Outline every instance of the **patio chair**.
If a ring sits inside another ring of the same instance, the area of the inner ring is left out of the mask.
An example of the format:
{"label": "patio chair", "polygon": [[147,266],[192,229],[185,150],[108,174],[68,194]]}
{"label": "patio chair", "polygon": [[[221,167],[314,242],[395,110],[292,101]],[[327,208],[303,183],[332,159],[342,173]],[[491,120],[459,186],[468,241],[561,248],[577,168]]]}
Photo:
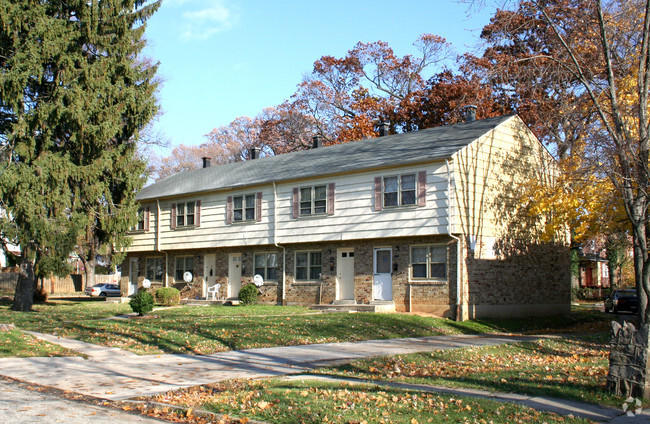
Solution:
{"label": "patio chair", "polygon": [[208,288],[207,292],[207,299],[210,300],[219,300],[221,299],[219,289],[220,291],[221,284],[216,284]]}

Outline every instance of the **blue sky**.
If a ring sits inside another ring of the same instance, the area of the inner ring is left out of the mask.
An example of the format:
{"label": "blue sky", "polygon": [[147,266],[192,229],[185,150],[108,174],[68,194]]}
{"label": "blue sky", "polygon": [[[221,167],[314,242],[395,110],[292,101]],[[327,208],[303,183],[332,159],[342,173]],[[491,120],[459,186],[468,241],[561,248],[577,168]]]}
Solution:
{"label": "blue sky", "polygon": [[146,35],[149,45],[143,53],[160,63],[159,75],[164,81],[158,97],[163,113],[154,127],[169,138],[172,147],[181,144],[198,145],[205,141],[204,135],[216,127],[226,125],[239,116],[255,116],[265,107],[278,105],[293,94],[303,75],[311,72],[314,62],[325,54],[341,58],[358,42],[384,41],[390,45],[398,56],[417,53],[411,44],[422,34],[431,33],[445,37],[459,53],[472,50],[476,45],[481,28],[488,22],[493,10],[469,11],[467,5],[451,1],[429,0],[376,1],[332,0],[325,1],[197,0],[164,0],[161,9],[149,20]]}

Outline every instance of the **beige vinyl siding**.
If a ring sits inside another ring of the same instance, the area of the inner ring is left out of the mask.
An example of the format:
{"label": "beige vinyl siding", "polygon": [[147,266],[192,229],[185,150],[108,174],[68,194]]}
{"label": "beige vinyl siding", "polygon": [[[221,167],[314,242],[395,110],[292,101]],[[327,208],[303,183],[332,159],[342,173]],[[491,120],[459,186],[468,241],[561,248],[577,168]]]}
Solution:
{"label": "beige vinyl siding", "polygon": [[[274,240],[274,197],[273,186],[257,187],[240,191],[227,191],[160,201],[160,240],[159,249],[164,251],[249,245],[267,245],[275,243],[294,243],[439,234],[447,234],[447,176],[444,161],[433,164],[395,168],[384,171],[377,171],[287,183],[277,184],[278,206],[278,238]],[[415,173],[426,170],[427,178],[426,207],[411,206],[385,209],[381,211],[374,211],[374,178],[380,176]],[[321,215],[293,218],[292,199],[294,187],[322,185],[335,182],[335,206],[333,215]],[[262,192],[262,216],[260,222],[235,223],[228,225],[226,221],[226,205],[228,196],[261,192]],[[171,205],[178,202],[192,201],[201,199],[200,227],[171,229]],[[139,251],[154,250],[156,228],[152,219],[149,234],[134,234],[134,242],[129,251]]]}
{"label": "beige vinyl siding", "polygon": [[[409,166],[343,176],[318,179],[309,182],[310,186],[335,182],[335,210],[333,215],[293,218],[291,209],[292,189],[301,184],[287,184],[278,187],[279,205],[279,225],[278,237],[280,243],[302,243],[309,242],[421,235],[442,234],[447,233],[447,177],[444,161],[433,164]],[[417,175],[418,171],[427,171],[426,207],[413,206],[388,208],[378,211],[374,211],[374,178],[378,177],[413,173]]]}
{"label": "beige vinyl siding", "polygon": [[132,243],[128,251],[151,251],[155,249],[156,237],[156,228],[158,217],[156,211],[156,204],[147,203],[142,205],[142,208],[146,211],[147,206],[149,209],[149,231],[136,231],[129,234],[132,238]]}
{"label": "beige vinyl siding", "polygon": [[[208,248],[243,245],[259,245],[271,243],[273,217],[269,217],[269,204],[273,205],[273,194],[272,189],[266,188],[262,189],[257,188],[249,190],[213,193],[179,199],[167,200],[160,203],[161,209],[160,250],[166,250]],[[252,221],[230,224],[226,224],[226,205],[228,196],[261,192],[262,192],[262,216],[260,222]],[[201,199],[201,216],[200,227],[192,227],[171,229],[171,205],[180,201],[189,201]]]}
{"label": "beige vinyl siding", "polygon": [[453,201],[454,232],[481,237],[535,238],[535,233],[539,228],[539,221],[529,217],[523,207],[525,202],[522,196],[527,182],[531,179],[548,181],[555,164],[550,154],[526,127],[520,119],[515,116],[478,140],[456,153],[452,158],[455,190],[455,197]]}

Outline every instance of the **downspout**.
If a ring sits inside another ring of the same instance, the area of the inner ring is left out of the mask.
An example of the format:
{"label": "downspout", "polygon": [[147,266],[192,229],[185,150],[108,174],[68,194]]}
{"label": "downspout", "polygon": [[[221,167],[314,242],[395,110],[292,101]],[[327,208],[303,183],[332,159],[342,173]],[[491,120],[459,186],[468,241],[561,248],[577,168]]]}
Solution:
{"label": "downspout", "polygon": [[451,191],[451,174],[450,170],[449,159],[445,159],[448,183],[447,197],[448,205],[448,232],[450,236],[457,241],[457,245],[456,252],[457,256],[456,261],[456,276],[457,280],[456,284],[457,288],[456,299],[456,321],[463,321],[463,314],[461,298],[462,293],[461,286],[461,256],[460,252],[461,246],[461,239],[452,234],[452,214]]}
{"label": "downspout", "polygon": [[168,253],[160,250],[160,235],[161,211],[160,206],[159,199],[156,199],[157,206],[156,225],[156,252],[164,253],[165,257],[165,269],[163,286],[168,288]]}
{"label": "downspout", "polygon": [[279,246],[277,234],[278,230],[278,205],[277,186],[275,181],[273,181],[274,199],[274,231],[273,235],[274,245],[282,250],[283,254],[283,260],[282,283],[282,292],[281,305],[286,305],[286,248],[280,245]]}

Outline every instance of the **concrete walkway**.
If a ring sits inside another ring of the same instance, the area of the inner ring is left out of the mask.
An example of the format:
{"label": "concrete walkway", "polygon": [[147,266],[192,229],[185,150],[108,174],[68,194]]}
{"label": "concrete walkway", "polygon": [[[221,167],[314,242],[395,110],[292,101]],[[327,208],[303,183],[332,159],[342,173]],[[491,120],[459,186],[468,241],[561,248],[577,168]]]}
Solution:
{"label": "concrete walkway", "polygon": [[[87,357],[21,358],[0,358],[0,375],[31,383],[55,388],[101,399],[121,400],[230,379],[272,377],[302,373],[317,367],[369,357],[502,344],[534,340],[535,337],[494,335],[460,335],[366,341],[360,342],[319,344],[229,351],[205,356],[175,355],[153,355],[141,356],[120,349],[103,347],[71,339],[31,332],[34,336],[80,352]],[[372,383],[417,390],[423,390],[459,396],[481,397],[522,404],[538,410],[583,417],[600,422],[623,423],[650,422],[650,416],[647,412],[635,417],[620,416],[623,411],[557,399],[498,393],[467,389],[454,389],[432,386],[373,381]],[[328,377],[310,376],[295,376],[301,379]]]}

